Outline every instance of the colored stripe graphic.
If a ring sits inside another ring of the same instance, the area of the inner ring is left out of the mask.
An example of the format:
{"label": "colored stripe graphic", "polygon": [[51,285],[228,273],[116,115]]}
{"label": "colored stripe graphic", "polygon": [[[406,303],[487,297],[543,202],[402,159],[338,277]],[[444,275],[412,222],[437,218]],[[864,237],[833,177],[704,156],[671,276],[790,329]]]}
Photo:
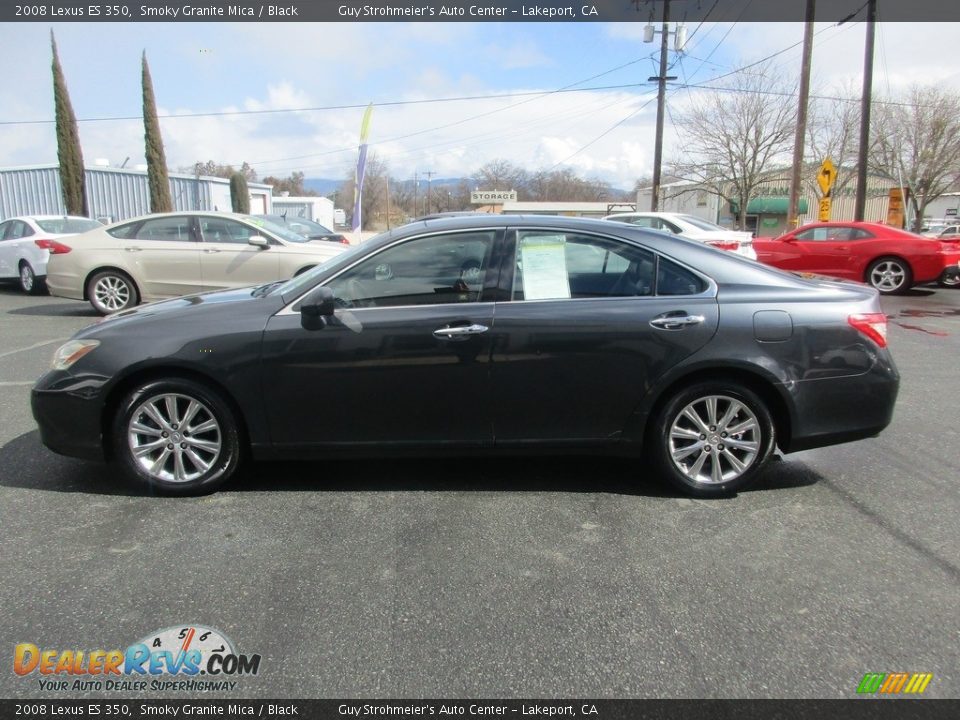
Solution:
{"label": "colored stripe graphic", "polygon": [[933,677],[933,673],[911,673],[901,672],[899,673],[866,673],[863,677],[857,688],[856,692],[862,694],[872,694],[876,693],[885,694],[923,694]]}

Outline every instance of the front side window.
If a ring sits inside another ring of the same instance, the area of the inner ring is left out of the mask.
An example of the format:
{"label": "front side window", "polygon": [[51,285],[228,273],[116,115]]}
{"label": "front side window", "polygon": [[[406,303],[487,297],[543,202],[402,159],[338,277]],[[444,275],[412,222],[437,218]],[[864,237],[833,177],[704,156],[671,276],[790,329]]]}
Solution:
{"label": "front side window", "polygon": [[327,283],[340,305],[346,307],[384,307],[474,302],[479,301],[496,231],[486,231],[422,237],[410,240],[386,249],[364,260]]}
{"label": "front side window", "polygon": [[136,232],[136,239],[141,240],[170,241],[178,241],[189,242],[193,240],[190,228],[190,216],[175,216],[145,220]]}
{"label": "front side window", "polygon": [[202,216],[198,218],[202,236],[204,242],[213,243],[225,243],[248,244],[249,239],[258,234],[257,230],[244,224],[228,219]]}
{"label": "front side window", "polygon": [[655,262],[653,253],[638,247],[606,238],[548,231],[520,231],[517,235],[516,259],[511,299],[516,300],[538,300],[641,296],[652,294]]}

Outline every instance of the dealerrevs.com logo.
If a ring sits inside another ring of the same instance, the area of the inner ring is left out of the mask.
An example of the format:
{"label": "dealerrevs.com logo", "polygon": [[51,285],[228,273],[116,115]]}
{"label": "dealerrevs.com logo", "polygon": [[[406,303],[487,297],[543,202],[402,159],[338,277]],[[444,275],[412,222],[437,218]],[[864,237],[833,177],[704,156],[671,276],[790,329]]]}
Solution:
{"label": "dealerrevs.com logo", "polygon": [[43,648],[31,643],[21,643],[15,646],[13,667],[14,673],[23,677],[36,677],[42,691],[111,691],[124,692],[150,690],[198,691],[235,690],[238,676],[256,676],[260,669],[261,656],[257,654],[240,654],[224,634],[212,628],[196,625],[184,625],[165,628],[149,635],[123,650],[66,650]]}

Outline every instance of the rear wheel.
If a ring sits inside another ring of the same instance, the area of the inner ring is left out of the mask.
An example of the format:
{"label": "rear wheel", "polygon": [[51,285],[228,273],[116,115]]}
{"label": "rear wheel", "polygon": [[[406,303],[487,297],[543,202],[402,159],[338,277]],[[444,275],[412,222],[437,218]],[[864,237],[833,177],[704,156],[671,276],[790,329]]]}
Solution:
{"label": "rear wheel", "polygon": [[944,275],[938,282],[941,287],[948,288],[954,288],[960,286],[960,275],[955,274],[955,275],[948,276]]}
{"label": "rear wheel", "polygon": [[912,284],[912,272],[908,264],[899,258],[886,257],[877,259],[869,266],[866,276],[867,282],[882,294],[899,294],[910,288]]}
{"label": "rear wheel", "polygon": [[775,432],[771,416],[765,404],[754,392],[736,383],[720,382],[703,382],[682,390],[669,400],[655,419],[655,440],[651,450],[662,475],[675,487],[687,495],[706,498],[724,496],[743,489],[752,483],[773,449]]}
{"label": "rear wheel", "polygon": [[116,456],[136,478],[164,494],[185,495],[201,494],[212,491],[228,480],[239,469],[241,450],[239,425],[231,409],[219,393],[204,385],[191,380],[173,379],[151,381],[131,391],[122,402],[113,427]]}
{"label": "rear wheel", "polygon": [[45,284],[42,278],[37,277],[31,265],[25,261],[21,261],[19,269],[19,284],[22,291],[28,294],[34,295],[42,293],[45,288]]}
{"label": "rear wheel", "polygon": [[103,315],[114,313],[134,307],[139,303],[139,294],[135,284],[129,276],[119,270],[104,270],[93,275],[87,283],[87,298],[96,311]]}

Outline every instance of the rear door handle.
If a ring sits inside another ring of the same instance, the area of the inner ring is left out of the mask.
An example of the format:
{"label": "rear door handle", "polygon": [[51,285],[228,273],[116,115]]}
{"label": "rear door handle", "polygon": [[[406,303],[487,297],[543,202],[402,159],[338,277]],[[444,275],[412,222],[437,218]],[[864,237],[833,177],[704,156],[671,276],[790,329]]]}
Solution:
{"label": "rear door handle", "polygon": [[133,246],[129,246],[124,248],[126,252],[140,252],[142,249],[139,247]]}
{"label": "rear door handle", "polygon": [[204,248],[203,252],[208,254],[219,253],[220,251],[219,249],[215,248]]}
{"label": "rear door handle", "polygon": [[701,315],[680,315],[674,316],[658,317],[650,320],[649,324],[658,329],[674,330],[703,323],[705,321],[705,317]]}
{"label": "rear door handle", "polygon": [[438,329],[433,332],[435,338],[447,340],[467,340],[470,336],[485,333],[490,329],[487,326],[479,324],[473,324],[464,326],[443,327]]}

